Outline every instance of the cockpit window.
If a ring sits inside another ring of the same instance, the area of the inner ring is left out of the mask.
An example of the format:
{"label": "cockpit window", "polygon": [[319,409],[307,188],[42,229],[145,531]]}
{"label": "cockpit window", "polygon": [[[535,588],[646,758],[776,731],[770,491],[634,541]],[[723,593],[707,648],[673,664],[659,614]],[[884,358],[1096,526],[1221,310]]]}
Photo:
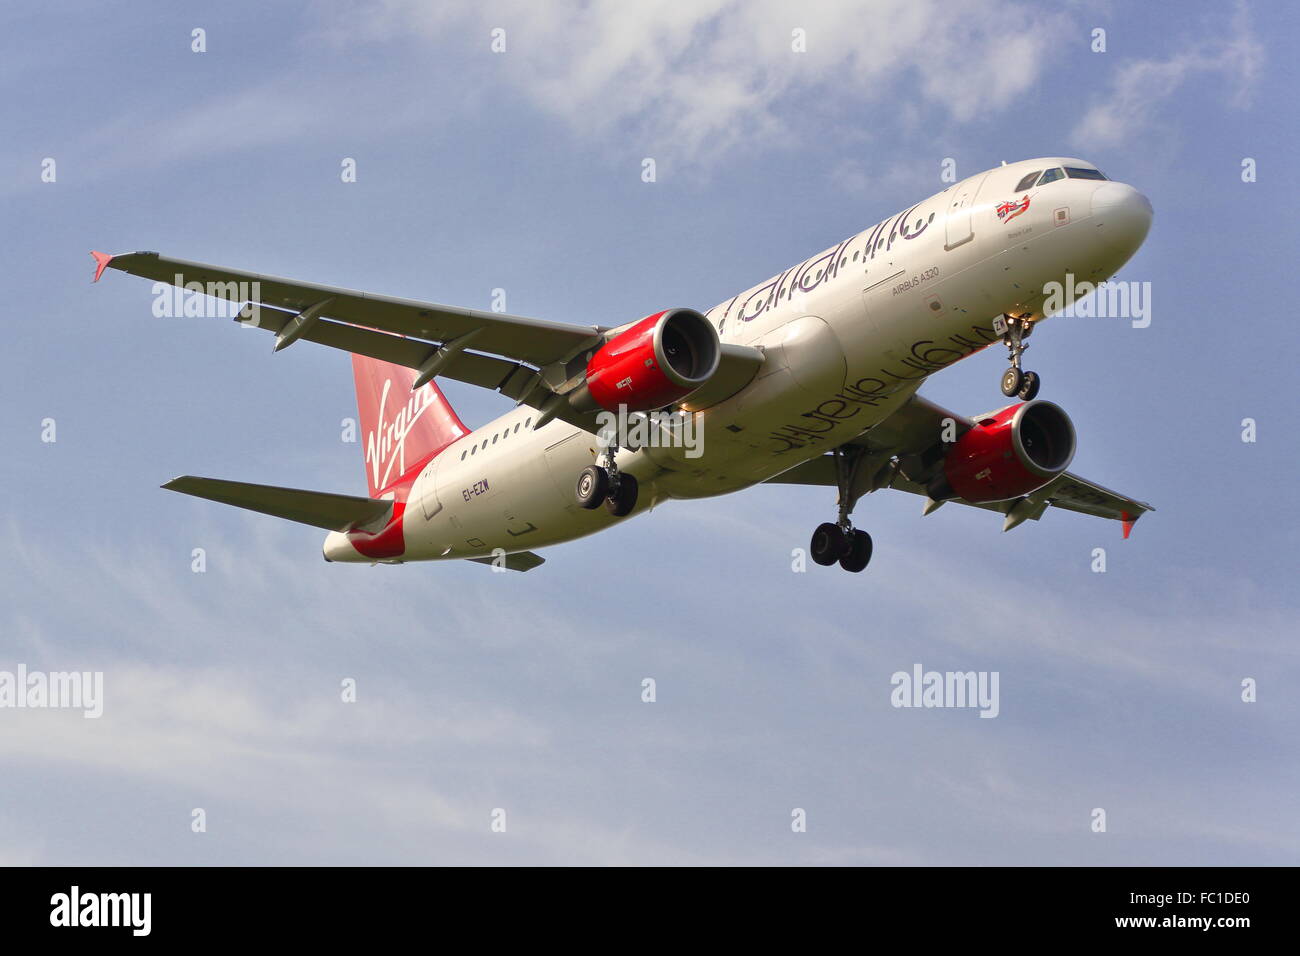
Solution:
{"label": "cockpit window", "polygon": [[1105,180],[1107,179],[1099,170],[1087,168],[1075,167],[1066,167],[1065,170],[1067,176],[1074,179],[1095,180]]}
{"label": "cockpit window", "polygon": [[1031,187],[1041,172],[1040,170],[1035,170],[1024,177],[1017,185],[1014,191],[1019,192],[1023,191]]}
{"label": "cockpit window", "polygon": [[1065,178],[1065,174],[1061,168],[1053,168],[1045,171],[1042,175],[1037,184],[1039,187],[1060,179]]}

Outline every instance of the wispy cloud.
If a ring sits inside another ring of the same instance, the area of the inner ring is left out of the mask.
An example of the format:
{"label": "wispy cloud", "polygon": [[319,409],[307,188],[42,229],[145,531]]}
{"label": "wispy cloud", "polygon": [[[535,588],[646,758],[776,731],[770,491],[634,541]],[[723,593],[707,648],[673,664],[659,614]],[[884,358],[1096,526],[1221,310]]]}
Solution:
{"label": "wispy cloud", "polygon": [[[892,104],[888,113],[863,121],[882,132],[894,129],[894,114],[923,106],[961,122],[1005,108],[1033,83],[1066,22],[1062,16],[1031,5],[988,0],[879,0],[853,3],[821,0],[796,5],[780,0],[688,2],[684,0],[632,5],[606,0],[571,6],[541,5],[515,0],[482,8],[452,8],[406,0],[381,0],[336,10],[323,29],[326,36],[341,37],[356,23],[371,37],[415,31],[430,45],[444,40],[449,29],[467,30],[488,57],[489,30],[504,29],[506,52],[497,55],[502,75],[535,104],[590,139],[636,143],[639,149],[667,149],[683,161],[713,165],[739,149],[797,148],[812,128],[800,120],[810,117],[820,122],[830,103],[841,117],[854,104]],[[1002,23],[1018,24],[1009,48]]]}
{"label": "wispy cloud", "polygon": [[[886,141],[923,122],[963,125],[1006,110],[1035,82],[1070,23],[1065,14],[1007,0],[874,0],[868,3],[822,0],[796,5],[780,0],[682,0],[630,5],[610,0],[564,6],[513,0],[487,6],[430,4],[414,0],[359,0],[349,4],[320,4],[305,33],[285,34],[283,58],[253,72],[232,72],[221,86],[202,91],[177,112],[165,88],[148,89],[80,129],[55,152],[73,162],[77,182],[92,183],[123,174],[138,176],[221,152],[229,156],[323,143],[357,145],[405,130],[427,135],[454,131],[470,110],[480,114],[521,103],[560,123],[585,146],[616,155],[629,149],[671,166],[711,170],[753,152],[802,150],[811,140]],[[454,100],[430,94],[458,73],[469,93]],[[0,186],[0,192],[31,191],[41,185],[33,176]],[[505,53],[490,51],[491,30],[505,30]],[[1019,25],[1010,40],[1000,26],[1008,21]],[[352,57],[366,63],[361,71],[347,66]]]}
{"label": "wispy cloud", "polygon": [[1255,34],[1246,5],[1240,2],[1215,39],[1195,39],[1170,56],[1141,58],[1120,66],[1108,92],[1089,108],[1071,134],[1071,141],[1081,147],[1109,146],[1123,142],[1141,132],[1148,132],[1162,121],[1164,109],[1180,89],[1193,80],[1210,77],[1220,81],[1226,91],[1228,105],[1239,109],[1249,105],[1265,60],[1264,46]]}
{"label": "wispy cloud", "polygon": [[[1216,636],[1228,625],[1262,635],[1252,651],[1280,670],[1289,622],[1273,610],[1253,611],[1250,589],[1219,581],[1216,616],[1194,601],[1180,618],[1146,623],[1122,602],[1079,616],[1080,587],[1041,588],[1008,630],[998,614],[970,614],[1002,586],[996,569],[964,569],[958,559],[897,542],[873,576],[869,617],[845,588],[845,576],[792,575],[779,530],[802,506],[766,489],[743,499],[670,505],[597,541],[557,549],[543,576],[502,576],[468,564],[366,569],[323,565],[313,559],[312,533],[265,518],[213,510],[194,532],[209,547],[210,572],[194,576],[185,554],[169,554],[146,534],[130,534],[74,555],[59,539],[33,540],[12,526],[3,544],[12,561],[0,597],[31,633],[14,654],[35,666],[89,660],[106,670],[104,716],[96,722],[63,712],[6,712],[0,750],[14,775],[110,781],[148,794],[152,806],[170,807],[183,838],[190,805],[219,808],[211,840],[227,847],[232,819],[285,820],[332,837],[318,845],[292,833],[229,851],[239,860],[311,859],[319,851],[372,862],[444,861],[938,863],[998,859],[989,847],[952,845],[953,826],[974,816],[1022,851],[1081,825],[1066,794],[1087,777],[1060,750],[1057,728],[1034,717],[1043,701],[1087,714],[1112,708],[1117,687],[1198,706],[1216,721],[1233,705]],[[995,722],[890,711],[888,674],[919,659],[927,665],[1002,668],[1005,713]],[[596,557],[621,548],[620,535],[640,554],[677,553],[681,580],[713,580],[713,592],[663,594],[651,586],[623,591],[613,629],[583,595]],[[745,553],[773,555],[786,593],[745,628],[728,627],[747,592],[745,581],[710,574],[718,555],[681,553],[693,534],[740,543]],[[869,782],[877,814],[868,820],[831,822],[845,798]],[[1164,772],[1145,778],[1146,797],[1121,791],[1135,813],[1183,783]],[[791,806],[808,807],[817,825],[801,843],[781,843]],[[67,862],[66,849],[28,842],[15,853],[18,862]],[[511,842],[490,843],[489,812],[500,805],[510,814]],[[1175,838],[1218,839],[1190,807]],[[658,676],[661,702],[639,703],[639,679]],[[359,676],[359,703],[340,702],[339,677]],[[866,748],[873,762],[846,768],[841,755]],[[184,860],[189,844],[168,842],[159,859]],[[78,601],[56,604],[68,577],[78,581]],[[739,816],[720,832],[707,820],[733,810]],[[1282,714],[1256,731],[1272,742]],[[761,526],[740,519],[756,509],[769,517]],[[923,752],[926,766],[893,772]]]}

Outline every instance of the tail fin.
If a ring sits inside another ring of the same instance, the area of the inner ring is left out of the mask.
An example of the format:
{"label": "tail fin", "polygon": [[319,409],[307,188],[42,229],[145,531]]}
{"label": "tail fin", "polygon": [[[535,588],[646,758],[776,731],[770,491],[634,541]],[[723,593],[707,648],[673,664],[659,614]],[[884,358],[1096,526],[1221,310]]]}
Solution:
{"label": "tail fin", "polygon": [[460,420],[434,381],[411,391],[417,371],[354,353],[352,359],[369,492],[372,498],[377,498],[408,475],[413,475],[440,451],[470,431]]}

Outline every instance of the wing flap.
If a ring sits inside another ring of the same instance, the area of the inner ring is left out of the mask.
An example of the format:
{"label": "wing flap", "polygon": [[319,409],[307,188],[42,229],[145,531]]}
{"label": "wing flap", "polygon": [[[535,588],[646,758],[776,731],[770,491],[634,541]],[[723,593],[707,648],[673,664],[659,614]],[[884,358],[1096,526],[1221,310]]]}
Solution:
{"label": "wing flap", "polygon": [[[1067,471],[1025,498],[990,502],[970,502],[960,498],[950,499],[955,503],[1005,515],[1018,508],[1023,508],[1023,516],[1017,515],[1018,520],[1038,520],[1049,506],[1097,517],[1120,521],[1125,525],[1125,538],[1132,526],[1141,515],[1155,509],[1148,504],[1110,490]],[[766,482],[776,484],[795,484],[837,487],[834,455],[826,454],[804,462]],[[891,479],[885,486],[929,499],[926,489],[895,470]]]}
{"label": "wing flap", "polygon": [[[504,358],[468,351],[458,351],[439,369],[436,375],[499,392],[517,403],[525,403],[540,410],[555,393],[542,382],[541,372],[531,366]],[[318,319],[295,333],[297,338],[418,370],[440,351],[435,344],[372,329]],[[255,318],[241,317],[238,321],[279,334],[294,322],[294,314],[263,306]],[[586,430],[595,430],[595,416],[562,406],[558,416]]]}
{"label": "wing flap", "polygon": [[332,531],[344,531],[370,524],[386,517],[392,509],[391,501],[192,476],[181,476],[163,484],[162,488]]}
{"label": "wing flap", "polygon": [[1044,492],[1053,506],[1088,515],[1122,521],[1130,526],[1144,513],[1155,510],[1151,505],[1123,495],[1067,472],[1048,485]]}
{"label": "wing flap", "polygon": [[[323,320],[312,323],[297,336],[303,340],[419,370],[440,349],[432,343],[372,329]],[[439,369],[438,375],[493,390],[500,390],[516,401],[537,378],[537,371],[516,361],[462,350]],[[294,320],[294,314],[263,306],[254,321],[243,318],[238,320],[278,334]]]}

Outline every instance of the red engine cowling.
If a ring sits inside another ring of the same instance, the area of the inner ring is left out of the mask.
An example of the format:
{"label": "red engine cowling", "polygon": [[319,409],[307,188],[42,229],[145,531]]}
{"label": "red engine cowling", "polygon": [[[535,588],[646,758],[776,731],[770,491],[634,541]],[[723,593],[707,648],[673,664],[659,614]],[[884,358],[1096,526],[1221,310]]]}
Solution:
{"label": "red engine cowling", "polygon": [[665,407],[683,398],[707,382],[719,365],[720,347],[717,332],[703,315],[691,309],[674,309],[651,315],[632,326],[601,347],[588,362],[585,383],[591,400],[610,412],[624,405],[630,411],[647,411]]}
{"label": "red engine cowling", "polygon": [[1076,444],[1074,427],[1060,406],[1044,401],[1031,401],[1010,406],[980,420],[957,440],[944,459],[942,472],[929,487],[930,496],[936,500],[957,497],[976,503],[999,501],[1023,496],[1039,488],[1067,469],[1074,455]]}

